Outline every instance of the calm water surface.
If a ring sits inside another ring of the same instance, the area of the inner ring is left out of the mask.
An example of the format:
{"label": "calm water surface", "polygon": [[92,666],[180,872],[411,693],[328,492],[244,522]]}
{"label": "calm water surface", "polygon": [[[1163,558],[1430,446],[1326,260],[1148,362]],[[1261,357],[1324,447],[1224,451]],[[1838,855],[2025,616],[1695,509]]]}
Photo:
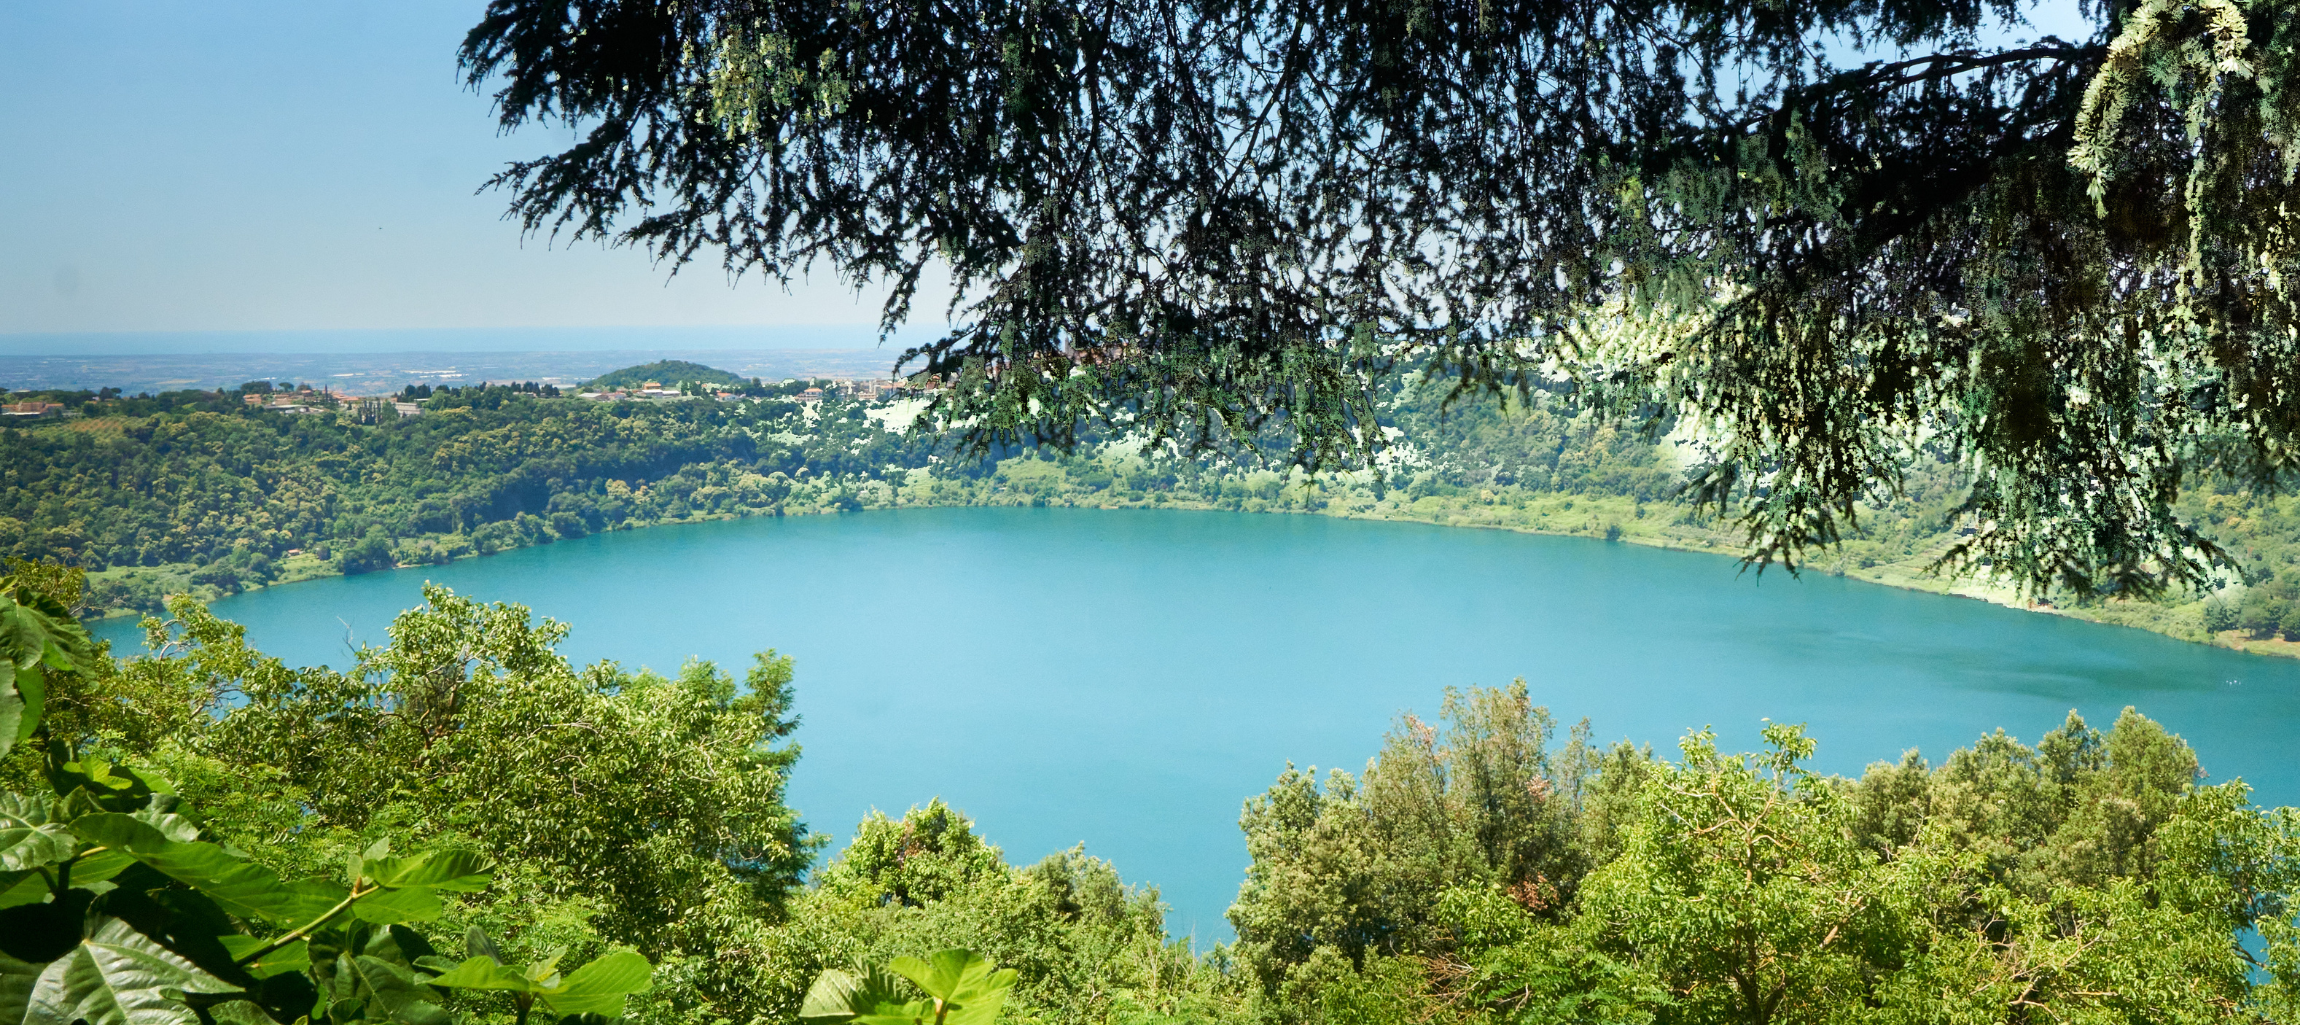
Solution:
{"label": "calm water surface", "polygon": [[[520,602],[574,626],[563,653],[669,670],[696,656],[741,675],[752,652],[771,647],[796,657],[802,755],[789,795],[813,827],[842,839],[870,808],[896,813],[939,794],[966,812],[1017,863],[1081,843],[1171,902],[1170,932],[1217,939],[1247,860],[1236,822],[1241,805],[1290,763],[1360,769],[1397,713],[1435,714],[1444,686],[1499,685],[1521,675],[1564,722],[1590,717],[1598,737],[1671,746],[1686,730],[1714,724],[1730,748],[1754,748],[1762,719],[1809,722],[1822,770],[1849,773],[1914,746],[1933,759],[1999,726],[2031,742],[2074,707],[2101,727],[2132,704],[2193,742],[2215,780],[2242,776],[2264,804],[2300,803],[2300,775],[2288,753],[2300,704],[2300,664],[2171,641],[2157,635],[1833,578],[1737,575],[1733,560],[1579,539],[1299,516],[1153,511],[958,509],[732,521],[615,533],[452,564],[277,587],[217,602],[216,613],[248,626],[252,642],[294,664],[348,665],[347,641],[382,642],[386,624],[432,579],[473,597]],[[113,622],[102,631],[126,651],[133,628]]]}

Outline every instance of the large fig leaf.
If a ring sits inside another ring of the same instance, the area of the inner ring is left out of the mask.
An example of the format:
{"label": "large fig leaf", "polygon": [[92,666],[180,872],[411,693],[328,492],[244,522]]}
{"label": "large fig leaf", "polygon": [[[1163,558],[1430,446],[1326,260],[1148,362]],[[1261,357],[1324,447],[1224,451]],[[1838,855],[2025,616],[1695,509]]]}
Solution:
{"label": "large fig leaf", "polygon": [[6,659],[0,659],[0,757],[5,757],[18,742],[18,738],[28,736],[38,728],[38,715],[27,715],[30,709],[16,685],[17,674],[14,665]]}
{"label": "large fig leaf", "polygon": [[435,1001],[435,992],[419,982],[409,969],[374,956],[362,954],[348,958],[348,967],[356,982],[356,992],[369,1010],[406,1025],[435,1025],[446,1022],[450,1016]]}
{"label": "large fig leaf", "polygon": [[362,921],[384,925],[434,920],[443,912],[443,905],[434,892],[428,888],[417,887],[377,891],[363,896],[352,907],[353,914]]}
{"label": "large fig leaf", "polygon": [[[0,872],[0,911],[16,906],[44,901],[51,895],[52,889],[47,879],[34,869],[15,872]],[[0,1017],[0,1022],[7,1021]]]}
{"label": "large fig leaf", "polygon": [[629,952],[617,952],[600,957],[567,974],[557,986],[539,990],[541,1001],[557,1015],[595,1014],[607,1017],[622,1017],[627,996],[650,989],[652,966],[642,955]]}
{"label": "large fig leaf", "polygon": [[821,1025],[839,1025],[862,1017],[901,1013],[910,1005],[911,991],[896,977],[880,969],[874,968],[858,973],[835,970],[824,971],[806,993],[799,1015],[800,1022]]}
{"label": "large fig leaf", "polygon": [[0,793],[0,871],[22,871],[57,864],[70,859],[78,849],[79,842],[66,825],[54,819],[54,802],[46,796]]}
{"label": "large fig leaf", "polygon": [[84,815],[71,822],[72,831],[90,842],[106,845],[204,893],[229,912],[244,919],[259,919],[297,927],[325,914],[349,895],[341,886],[321,880],[282,881],[277,874],[210,843],[172,841],[155,826],[127,814],[105,812]]}
{"label": "large fig leaf", "polygon": [[312,965],[308,940],[299,940],[250,959],[250,955],[268,946],[269,942],[256,937],[241,935],[226,935],[218,938],[230,957],[253,977],[263,979],[290,971],[308,970]]}
{"label": "large fig leaf", "polygon": [[17,711],[15,733],[8,740],[12,745],[22,743],[32,738],[39,728],[44,717],[45,696],[47,688],[44,669],[39,665],[15,667],[10,690],[20,706]]}
{"label": "large fig leaf", "polygon": [[17,1023],[23,1021],[32,993],[44,965],[25,961],[0,953],[0,1023]]}
{"label": "large fig leaf", "polygon": [[[75,820],[82,815],[105,811],[127,813],[141,813],[155,810],[155,798],[173,798],[173,786],[149,769],[139,769],[89,755],[71,759],[60,741],[52,741],[58,758],[52,762],[49,773],[50,782],[57,793],[69,795],[58,814],[59,819]],[[156,809],[163,812],[172,808],[172,799],[167,807]]]}
{"label": "large fig leaf", "polygon": [[945,1025],[991,1025],[1018,976],[1014,969],[994,970],[991,963],[963,948],[936,952],[928,962],[908,957],[896,958],[889,967],[943,1003],[946,1010],[940,1019]]}
{"label": "large fig leaf", "polygon": [[60,671],[72,671],[94,654],[93,642],[88,633],[62,604],[50,598],[29,596],[19,591],[12,595],[0,595],[0,656],[20,669],[41,665]]}
{"label": "large fig leaf", "polygon": [[[25,870],[18,872],[0,872],[0,910],[48,900],[52,892],[49,879],[36,870]],[[82,857],[71,864],[70,883],[77,888],[101,888],[94,885],[111,879],[136,862],[126,855],[106,850]]]}
{"label": "large fig leaf", "polygon": [[43,969],[32,988],[22,1022],[30,1025],[196,1025],[199,1016],[181,999],[185,993],[217,994],[234,992],[236,988],[202,971],[117,919],[97,919],[85,940]]}
{"label": "large fig leaf", "polygon": [[486,860],[475,852],[459,850],[442,850],[411,855],[399,858],[374,858],[363,860],[363,873],[379,885],[392,888],[415,887],[462,892],[476,892],[485,888],[492,878]]}
{"label": "large fig leaf", "polygon": [[44,674],[47,670],[71,672],[94,653],[89,635],[60,604],[49,598],[25,595],[21,590],[0,595],[0,756],[4,756],[17,744],[31,737],[40,725],[46,689]]}
{"label": "large fig leaf", "polygon": [[207,1010],[208,1018],[218,1025],[278,1025],[275,1019],[265,1012],[263,1008],[254,1002],[245,1000],[233,1000],[211,1006]]}
{"label": "large fig leaf", "polygon": [[627,995],[646,991],[651,985],[652,965],[642,956],[628,951],[605,955],[560,977],[553,975],[548,963],[523,971],[505,966],[489,954],[479,953],[426,982],[437,987],[531,994],[557,1016],[595,1015],[612,1018],[623,1015]]}
{"label": "large fig leaf", "polygon": [[448,971],[427,980],[428,985],[449,988],[503,991],[519,993],[532,992],[536,985],[523,974],[499,963],[492,957],[482,955],[469,958]]}

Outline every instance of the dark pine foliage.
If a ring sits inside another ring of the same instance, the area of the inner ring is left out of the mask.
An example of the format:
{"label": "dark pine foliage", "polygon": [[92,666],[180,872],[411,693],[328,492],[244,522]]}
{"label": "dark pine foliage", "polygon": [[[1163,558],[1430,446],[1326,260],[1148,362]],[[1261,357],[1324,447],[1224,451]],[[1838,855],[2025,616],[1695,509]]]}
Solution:
{"label": "dark pine foliage", "polygon": [[2300,411],[2292,297],[2292,6],[2267,0],[2108,0],[2086,5],[2092,37],[2019,39],[2019,0],[1825,0],[1804,4],[1567,0],[961,0],[856,4],[843,0],[494,0],[462,48],[471,83],[493,92],[505,125],[562,120],[580,129],[573,146],[511,167],[499,179],[528,228],[640,245],[675,263],[714,254],[730,268],[782,279],[820,260],[854,279],[892,284],[885,324],[902,322],[929,265],[952,271],[957,330],[904,356],[909,366],[956,375],[935,411],[985,445],[1030,436],[1062,442],[1099,417],[1213,448],[1279,423],[1305,466],[1357,463],[1382,444],[1372,424],[1380,377],[1414,365],[1478,391],[1558,384],[1646,429],[1698,426],[1710,452],[1692,493],[1746,525],[1753,560],[1790,560],[1838,536],[1861,498],[1891,491],[1918,454],[1962,461],[1974,483],[1961,515],[1978,530],[1950,561],[1991,563],[2032,583],[2148,590],[2199,578],[2219,552],[2171,512],[2184,475],[2208,468],[2267,484],[2289,469]]}

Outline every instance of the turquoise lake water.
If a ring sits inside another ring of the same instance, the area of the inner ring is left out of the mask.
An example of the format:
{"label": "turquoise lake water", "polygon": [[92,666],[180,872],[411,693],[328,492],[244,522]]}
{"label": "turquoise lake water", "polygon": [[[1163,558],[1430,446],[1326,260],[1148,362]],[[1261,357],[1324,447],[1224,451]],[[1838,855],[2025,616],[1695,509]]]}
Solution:
{"label": "turquoise lake water", "polygon": [[[1755,748],[1763,718],[1810,723],[1821,770],[1849,773],[1915,746],[1934,759],[1999,726],[2031,743],[2074,707],[2101,728],[2131,704],[2194,743],[2214,781],[2242,776],[2263,804],[2300,803],[2300,773],[2289,751],[2300,709],[2300,662],[2250,656],[2127,630],[1835,578],[1741,575],[1732,559],[1579,539],[1302,516],[1160,511],[949,509],[716,522],[614,533],[451,564],[275,587],[216,603],[258,646],[295,664],[349,664],[347,641],[382,642],[386,624],[432,579],[479,599],[517,601],[574,626],[562,653],[670,670],[691,656],[715,660],[740,676],[752,652],[771,647],[796,657],[802,755],[789,794],[812,827],[842,841],[870,808],[898,813],[939,794],[964,811],[1018,864],[1079,843],[1170,902],[1169,932],[1219,940],[1247,860],[1236,824],[1242,800],[1265,789],[1288,763],[1360,770],[1398,712],[1435,715],[1444,686],[1501,685],[1520,675],[1564,723],[1588,716],[1599,739],[1645,742],[1670,753],[1685,730],[1713,724],[1730,749]],[[118,620],[99,630],[126,653],[136,632]]]}

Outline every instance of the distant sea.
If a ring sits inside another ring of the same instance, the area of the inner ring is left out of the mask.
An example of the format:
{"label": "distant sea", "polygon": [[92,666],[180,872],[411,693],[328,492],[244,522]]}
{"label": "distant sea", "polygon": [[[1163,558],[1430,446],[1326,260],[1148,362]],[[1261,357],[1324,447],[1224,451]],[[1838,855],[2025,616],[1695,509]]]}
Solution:
{"label": "distant sea", "polygon": [[20,390],[117,387],[129,393],[232,387],[255,379],[324,385],[349,395],[395,392],[411,384],[466,385],[489,381],[531,381],[569,386],[630,365],[665,359],[686,359],[746,376],[775,380],[798,377],[870,378],[887,376],[904,348],[933,338],[932,331],[906,332],[882,343],[875,327],[858,325],[753,327],[655,327],[0,334],[0,389]]}

